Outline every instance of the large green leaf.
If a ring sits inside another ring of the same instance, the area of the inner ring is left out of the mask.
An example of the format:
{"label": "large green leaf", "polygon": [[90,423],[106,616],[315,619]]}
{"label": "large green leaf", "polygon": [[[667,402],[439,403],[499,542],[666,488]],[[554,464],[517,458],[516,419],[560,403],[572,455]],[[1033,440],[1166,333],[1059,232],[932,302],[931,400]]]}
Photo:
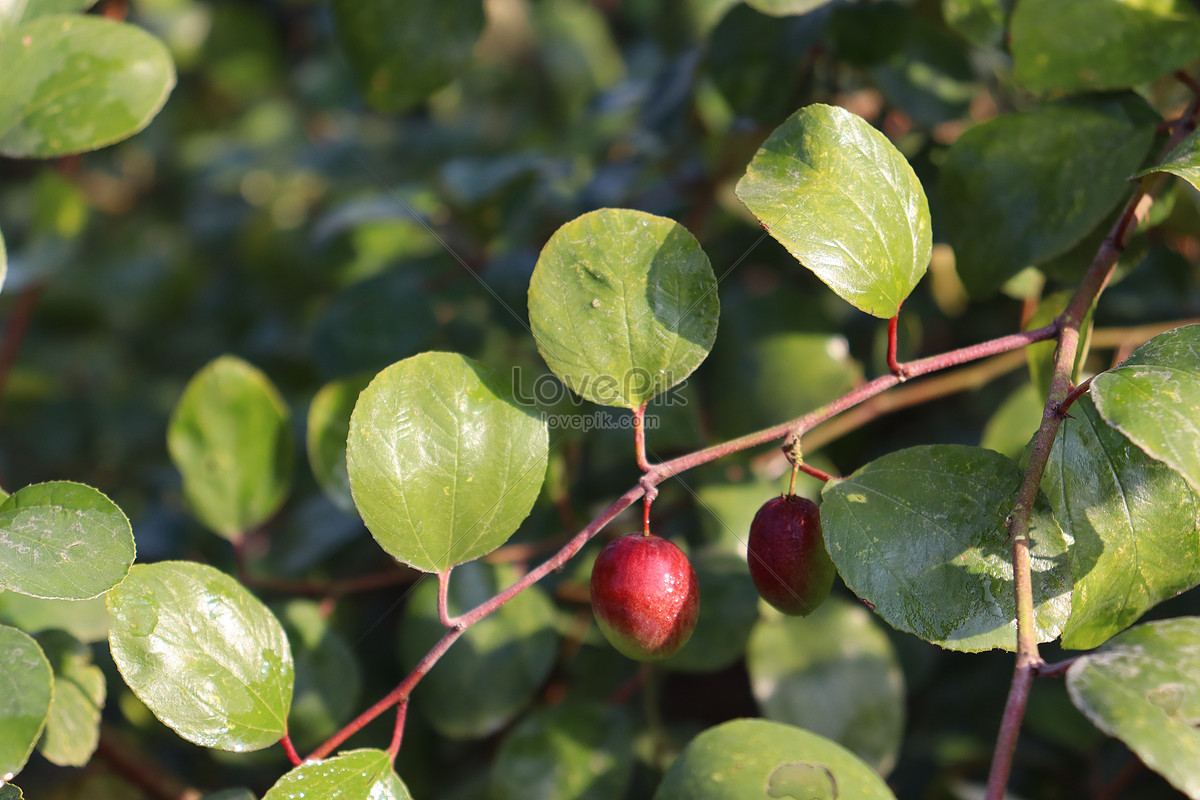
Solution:
{"label": "large green leaf", "polygon": [[1139,168],[1152,143],[1158,117],[1142,99],[1129,95],[1041,106],[1028,111],[1003,115],[966,131],[949,150],[941,172],[941,203],[938,216],[954,249],[959,275],[970,293],[978,297],[988,296],[1023,268],[1043,262],[1065,252],[1082,239],[1129,193],[1128,177]]}
{"label": "large green leaf", "polygon": [[[890,625],[948,649],[968,651],[1016,647],[1016,623],[1010,547],[1006,539],[1005,517],[1012,511],[1022,474],[1016,462],[990,450],[954,445],[912,447],[878,458],[843,481],[829,482],[823,492],[822,516],[826,545],[847,586],[865,601]],[[1036,632],[1040,642],[1058,636],[1069,614],[1071,588],[1066,540],[1040,494],[1030,528]]]}
{"label": "large green leaf", "polygon": [[1147,623],[1117,636],[1097,652],[1082,656],[1068,671],[1067,682],[1072,701],[1098,728],[1124,742],[1143,762],[1192,799],[1200,798],[1200,617],[1185,617]]}
{"label": "large green leaf", "polygon": [[1141,614],[1158,603],[1200,583],[1200,502],[1187,483],[1167,466],[1148,457],[1102,420],[1090,400],[1085,397],[1074,404],[1057,437],[1042,485],[1060,524],[1075,541],[1071,550],[1071,568],[1074,584],[1071,616],[1063,633],[1063,646],[1076,649],[1091,649],[1135,622]]}
{"label": "large green leaf", "polygon": [[847,302],[876,317],[893,317],[928,267],[932,244],[930,215],[925,193],[910,165],[885,136],[851,111],[826,105],[811,105],[795,113],[772,133],[753,158],[736,189],[738,197],[787,250]]}
{"label": "large green leaf", "polygon": [[543,248],[530,282],[528,304],[531,327],[540,353],[553,372],[577,394],[597,404],[636,408],[687,378],[708,355],[716,336],[719,303],[711,264],[695,238],[682,226],[672,220],[629,209],[601,209],[580,216],[559,228]]}
{"label": "large green leaf", "polygon": [[183,476],[183,489],[194,513],[204,524],[225,538],[237,539],[267,520],[284,503],[291,478],[294,445],[286,405],[268,378],[255,367],[238,358],[226,355],[213,360],[192,378],[176,406],[168,428],[167,440],[171,458]]}
{"label": "large green leaf", "polygon": [[[1187,181],[1196,189],[1200,190],[1200,130],[1196,130],[1190,134],[1156,166],[1141,171],[1134,177],[1143,177],[1150,174],[1162,172],[1177,176]],[[0,252],[0,263],[3,257]]]}
{"label": "large green leaf", "polygon": [[313,398],[308,411],[306,443],[310,467],[318,484],[335,505],[347,512],[353,512],[354,504],[346,462],[350,417],[359,395],[369,383],[368,375],[334,381],[322,387]]}
{"label": "large green leaf", "polygon": [[0,625],[0,686],[5,687],[0,693],[0,781],[20,772],[27,760],[43,729],[51,706],[53,690],[53,674],[50,664],[35,640],[20,630]]}
{"label": "large green leaf", "polygon": [[706,730],[690,742],[668,770],[653,800],[745,800],[752,797],[834,800],[841,798],[860,800],[893,800],[894,796],[880,777],[869,766],[843,747],[814,733],[789,725],[757,719],[737,719]]}
{"label": "large green leaf", "polygon": [[368,102],[378,110],[387,112],[402,111],[420,103],[463,71],[470,60],[473,47],[484,26],[483,0],[333,0],[333,11],[339,37]]}
{"label": "large green leaf", "polygon": [[7,76],[0,86],[0,154],[12,157],[53,157],[90,150],[124,139],[145,127],[162,107],[175,82],[174,66],[166,46],[156,38],[134,26],[93,16],[47,15],[26,22],[0,38],[0,74]]}
{"label": "large green leaf", "polygon": [[1159,335],[1140,347],[1117,368],[1096,376],[1090,392],[1102,417],[1152,457],[1165,463],[1184,477],[1194,490],[1200,493],[1200,325],[1188,325]]}
{"label": "large green leaf", "polygon": [[755,625],[745,657],[751,688],[766,718],[799,726],[835,741],[856,754],[883,775],[894,767],[903,732],[904,710],[904,682],[897,656],[886,634],[863,605],[831,598],[809,617],[787,617],[770,611]]}
{"label": "large green leaf", "polygon": [[94,4],[96,0],[0,0],[0,36],[22,23],[27,22],[38,17],[53,14],[66,14],[83,11]]}
{"label": "large green leaf", "polygon": [[400,361],[379,373],[360,395],[351,419],[347,458],[350,484],[356,506],[375,539],[393,557],[423,571],[436,572],[483,555],[505,542],[531,510],[545,476],[549,434],[535,407],[520,407],[513,398],[512,389],[502,377],[477,362],[457,354],[429,352]]}
{"label": "large green leaf", "polygon": [[1074,92],[1129,88],[1183,66],[1197,58],[1200,35],[1200,14],[1189,0],[1021,0],[1013,13],[1010,31],[1015,77],[1033,92],[1065,91]]}
{"label": "large green leaf", "polygon": [[343,752],[332,758],[317,762],[307,762],[289,771],[264,795],[263,800],[294,800],[305,797],[323,800],[412,800],[407,788],[393,770],[391,755],[378,749],[361,749]]}
{"label": "large green leaf", "polygon": [[100,595],[121,581],[128,572],[135,557],[135,546],[130,523],[120,508],[100,492],[82,484],[59,481],[28,486],[8,497],[0,506],[0,586],[35,597],[80,600]]}
{"label": "large green leaf", "polygon": [[54,674],[53,699],[43,735],[38,747],[39,752],[49,761],[60,766],[83,766],[90,760],[99,740],[101,711],[104,706],[106,694],[106,682],[102,670],[92,663],[91,650],[86,646],[61,630],[51,630],[38,635],[38,642],[52,666]]}
{"label": "large green leaf", "polygon": [[114,622],[108,638],[113,658],[126,683],[150,710],[183,738],[203,746],[239,752],[264,748],[278,741],[286,731],[286,719],[293,692],[293,659],[283,628],[269,610],[234,579],[213,568],[193,562],[162,562],[150,565],[136,565],[121,585],[108,593],[108,606]]}

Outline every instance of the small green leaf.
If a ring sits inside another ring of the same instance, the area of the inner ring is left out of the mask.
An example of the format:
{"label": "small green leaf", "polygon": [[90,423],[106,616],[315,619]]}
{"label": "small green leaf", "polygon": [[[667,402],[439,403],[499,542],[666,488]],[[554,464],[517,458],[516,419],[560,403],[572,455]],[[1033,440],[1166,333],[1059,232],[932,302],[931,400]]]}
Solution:
{"label": "small green leaf", "polygon": [[947,25],[957,31],[974,44],[981,46],[999,47],[1003,44],[1007,22],[1006,18],[1016,0],[942,0],[942,13]]}
{"label": "small green leaf", "polygon": [[789,725],[757,719],[737,719],[708,729],[692,740],[672,764],[654,795],[654,800],[745,800],[752,797],[830,800],[849,798],[856,800],[894,800],[894,796],[880,777],[869,766],[843,747],[814,733]]}
{"label": "small green leaf", "polygon": [[400,361],[379,373],[360,395],[351,419],[347,458],[350,485],[360,514],[379,545],[396,559],[428,572],[437,572],[488,553],[506,541],[531,510],[544,478],[548,457],[548,432],[535,407],[520,407],[505,379],[477,362],[457,354],[429,352]]}
{"label": "small green leaf", "polygon": [[[741,658],[754,623],[758,616],[758,594],[751,581],[744,556],[716,547],[710,547],[690,554],[699,585],[700,605],[695,628],[690,639],[679,652],[662,662],[663,669],[682,672],[714,672],[729,666]],[[746,538],[748,528],[741,531],[741,537]]]}
{"label": "small green leaf", "polygon": [[50,664],[35,640],[21,631],[0,625],[0,682],[5,688],[0,694],[0,780],[6,780],[21,771],[41,734],[51,707],[53,688],[53,674]]}
{"label": "small green leaf", "polygon": [[239,358],[225,355],[209,363],[192,378],[176,406],[168,428],[168,447],[172,459],[183,478],[183,489],[194,513],[206,526],[227,539],[236,540],[272,516],[285,500],[290,482],[294,447],[285,403],[264,373]]}
{"label": "small green leaf", "polygon": [[540,353],[552,371],[580,396],[601,405],[636,408],[687,378],[709,354],[716,336],[719,307],[715,278],[709,260],[694,237],[682,226],[672,220],[629,209],[602,209],[582,215],[559,228],[543,248],[530,282],[528,303],[532,331]]}
{"label": "small green leaf", "polygon": [[1067,672],[1067,683],[1072,701],[1100,730],[1121,740],[1149,767],[1191,798],[1200,798],[1200,617],[1182,617],[1143,624],[1117,636],[1098,651],[1080,657]]}
{"label": "small green leaf", "polygon": [[1013,13],[1010,32],[1015,78],[1033,92],[1080,92],[1130,88],[1188,64],[1197,57],[1197,42],[1200,38],[1200,14],[1188,0],[1021,0]]}
{"label": "small green leaf", "polygon": [[475,43],[484,28],[485,18],[482,0],[334,0],[332,8],[338,35],[368,102],[377,110],[387,112],[404,111],[420,103],[463,71],[469,63]]}
{"label": "small green leaf", "polygon": [[1200,325],[1187,325],[1159,335],[1140,347],[1117,368],[1096,376],[1092,384],[1091,395],[1102,417],[1152,457],[1163,462],[1182,475],[1195,491],[1200,492]]}
{"label": "small green leaf", "polygon": [[0,74],[9,76],[0,86],[0,154],[12,157],[52,157],[92,150],[126,138],[143,129],[162,107],[175,83],[175,70],[167,46],[141,28],[93,16],[50,15],[32,19],[0,37]]}
{"label": "small green leaf", "polygon": [[373,749],[360,749],[343,752],[332,758],[317,762],[307,762],[289,771],[264,795],[263,800],[295,800],[300,797],[320,798],[320,800],[412,800],[408,789],[393,770],[391,756],[384,751]]}
{"label": "small green leaf", "polygon": [[361,392],[370,383],[370,376],[357,376],[326,384],[317,393],[310,404],[307,421],[307,451],[310,467],[318,484],[333,503],[344,511],[353,512],[354,504],[346,462],[347,444],[352,411]]}
{"label": "small green leaf", "polygon": [[297,747],[315,746],[336,731],[337,727],[349,719],[361,689],[361,670],[352,650],[327,617],[322,614],[318,603],[308,600],[296,600],[287,604],[281,616],[281,621],[289,638],[295,666],[295,684],[289,719],[289,731]]}
{"label": "small green leaf", "polygon": [[106,697],[106,682],[102,670],[93,664],[90,648],[63,631],[51,630],[38,635],[38,641],[54,670],[54,695],[44,732],[38,747],[39,752],[50,762],[60,766],[82,766],[88,763],[98,743],[100,720]]}
{"label": "small green leaf", "polygon": [[1032,383],[1026,383],[1007,397],[985,425],[980,442],[981,447],[996,451],[1012,459],[1019,459],[1041,423],[1045,400]]}
{"label": "small green leaf", "polygon": [[35,597],[79,600],[99,596],[125,578],[135,557],[135,546],[130,523],[120,508],[99,491],[81,484],[58,481],[25,487],[7,498],[0,507],[0,586]]}
{"label": "small green leaf", "polygon": [[954,250],[959,276],[973,297],[986,297],[997,291],[1004,282],[1027,266],[1037,265],[1063,253],[1088,235],[1129,192],[1128,179],[1140,166],[1153,141],[1157,115],[1142,99],[1130,94],[1042,106],[1023,112],[1002,115],[966,131],[951,147],[942,166],[939,219]]}
{"label": "small green leaf", "polygon": [[746,0],[746,4],[763,13],[779,17],[803,14],[813,10],[830,2],[832,0]]}
{"label": "small green leaf", "polygon": [[1064,648],[1091,649],[1135,622],[1150,607],[1200,583],[1200,501],[1179,475],[1162,463],[1150,459],[1121,434],[1103,422],[1089,398],[1083,397],[1072,406],[1070,418],[1063,420],[1041,485],[1066,533],[1074,539],[1070,560],[1074,584],[1071,616],[1061,638]]}
{"label": "small green leaf", "polygon": [[620,706],[606,706],[568,702],[557,706],[537,709],[526,715],[502,742],[491,769],[491,800],[609,800],[626,796],[633,770],[632,725]]}
{"label": "small green leaf", "polygon": [[[990,450],[953,445],[932,445],[897,451],[871,462],[846,479],[825,485],[821,510],[826,544],[847,586],[858,596],[872,603],[877,614],[894,627],[951,650],[973,651],[1016,648],[1016,621],[1010,549],[1006,541],[1005,519],[1013,508],[1023,473],[1015,462]],[[1046,642],[1058,636],[1069,614],[1071,588],[1066,540],[1040,494],[1030,528],[1037,640]]]}
{"label": "small green leaf", "polygon": [[161,721],[187,740],[206,747],[239,752],[264,748],[278,741],[286,731],[286,719],[293,692],[293,660],[284,629],[270,611],[234,579],[211,567],[193,562],[162,562],[150,565],[135,565],[126,580],[108,594],[108,606],[114,622],[108,638],[114,661],[132,691]]}
{"label": "small green leaf", "polygon": [[62,629],[84,643],[91,643],[106,640],[109,628],[109,620],[103,595],[80,601],[36,598],[16,592],[0,592],[0,623],[11,625],[32,634],[45,630]]}
{"label": "small green leaf", "polygon": [[[1190,134],[1172,150],[1160,164],[1138,172],[1135,176],[1139,178],[1155,173],[1168,173],[1184,179],[1196,189],[1200,190],[1200,130],[1196,130]],[[0,251],[0,266],[4,255]],[[0,242],[0,250],[2,250],[2,242]]]}
{"label": "small green leaf", "polygon": [[10,783],[6,783],[0,782],[0,800],[23,800],[24,796],[20,788]]}
{"label": "small green leaf", "polygon": [[755,698],[767,719],[793,724],[840,743],[885,776],[895,764],[903,733],[904,711],[904,682],[897,656],[888,638],[863,605],[832,598],[809,617],[786,617],[773,611],[756,623],[746,653],[746,664]]}
{"label": "small green leaf", "polygon": [[798,111],[771,134],[754,157],[736,188],[737,196],[787,250],[843,299],[865,312],[881,318],[893,317],[928,267],[932,245],[930,213],[925,193],[910,165],[885,136],[851,111],[826,105],[812,105]]}

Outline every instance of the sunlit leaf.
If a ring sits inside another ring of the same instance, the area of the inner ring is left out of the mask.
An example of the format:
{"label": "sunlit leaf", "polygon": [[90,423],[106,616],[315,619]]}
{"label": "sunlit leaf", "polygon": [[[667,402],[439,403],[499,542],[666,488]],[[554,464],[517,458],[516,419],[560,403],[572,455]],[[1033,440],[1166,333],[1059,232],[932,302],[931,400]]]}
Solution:
{"label": "sunlit leaf", "polygon": [[307,762],[291,770],[276,782],[262,800],[296,800],[301,797],[318,798],[322,800],[412,800],[408,789],[393,770],[391,756],[384,751],[373,749],[362,749],[343,752],[336,756],[319,762]]}
{"label": "sunlit leaf", "polygon": [[[1159,172],[1172,174],[1185,180],[1200,191],[1200,130],[1196,130],[1189,135],[1177,146],[1172,150],[1160,164],[1137,173],[1136,178]],[[0,263],[3,257],[0,252]]]}
{"label": "sunlit leaf", "polygon": [[91,643],[106,640],[109,628],[109,620],[103,595],[83,600],[62,600],[37,598],[16,592],[9,591],[0,593],[0,623],[11,625],[32,634],[51,629],[59,629],[65,631],[84,643]]}
{"label": "sunlit leaf", "polygon": [[52,666],[54,674],[54,695],[46,725],[38,750],[50,762],[60,766],[82,766],[88,762],[96,748],[99,738],[101,712],[104,706],[106,694],[106,682],[102,670],[93,663],[90,649],[63,631],[53,630],[38,635],[38,642]]}
{"label": "sunlit leaf", "polygon": [[347,446],[351,414],[359,395],[370,381],[370,376],[358,376],[332,382],[322,387],[313,398],[308,411],[306,440],[309,464],[315,478],[326,495],[342,510],[353,512],[354,504],[346,462]]}
{"label": "sunlit leaf", "polygon": [[0,684],[6,688],[0,695],[0,779],[20,772],[29,756],[43,729],[51,706],[53,674],[50,664],[35,640],[21,631],[0,625]]}

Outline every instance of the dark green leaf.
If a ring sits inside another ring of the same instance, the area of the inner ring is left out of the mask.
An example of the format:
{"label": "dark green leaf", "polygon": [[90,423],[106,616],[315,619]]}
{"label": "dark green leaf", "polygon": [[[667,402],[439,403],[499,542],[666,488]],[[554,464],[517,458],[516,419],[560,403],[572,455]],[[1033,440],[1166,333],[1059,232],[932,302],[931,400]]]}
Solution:
{"label": "dark green leaf", "polygon": [[103,595],[79,601],[36,598],[16,592],[0,592],[0,623],[11,625],[32,634],[51,629],[62,629],[84,643],[90,643],[106,640],[109,628],[109,620]]}
{"label": "dark green leaf", "polygon": [[35,640],[21,631],[0,625],[0,682],[5,688],[0,694],[0,780],[6,780],[21,771],[42,731],[51,706],[53,673],[50,664]]}
{"label": "dark green leaf", "polygon": [[28,486],[8,497],[0,506],[0,586],[35,597],[62,599],[87,599],[101,594],[124,579],[135,557],[135,546],[130,523],[121,509],[99,491],[81,484],[59,481]]}
{"label": "dark green leaf", "polygon": [[1124,742],[1143,762],[1192,799],[1200,797],[1200,617],[1185,617],[1147,623],[1117,636],[1097,652],[1083,656],[1068,670],[1067,681],[1073,703],[1100,729]]}
{"label": "dark green leaf", "polygon": [[226,354],[209,363],[192,378],[176,406],[169,425],[167,440],[172,460],[183,476],[183,489],[194,513],[205,525],[227,539],[238,539],[274,514],[286,498],[291,477],[294,446],[288,420],[288,408],[266,375],[241,359]]}
{"label": "dark green leaf", "polygon": [[668,770],[653,800],[743,800],[754,797],[830,800],[849,798],[856,800],[894,800],[894,796],[883,781],[869,766],[843,747],[816,734],[789,725],[757,719],[737,719],[709,729],[692,740]]}
{"label": "dark green leaf", "polygon": [[1163,462],[1182,475],[1195,491],[1200,492],[1200,325],[1188,325],[1157,336],[1139,348],[1117,368],[1096,376],[1092,384],[1091,395],[1102,417],[1152,457]]}
{"label": "dark green leaf", "polygon": [[24,796],[20,788],[10,783],[0,783],[0,800],[23,800]]}
{"label": "dark green leaf", "polygon": [[1016,79],[1034,92],[1076,92],[1130,88],[1196,60],[1200,38],[1200,14],[1189,0],[1021,0],[1011,19],[1011,45]]}
{"label": "dark green leaf", "polygon": [[535,407],[518,406],[505,379],[475,361],[456,354],[431,352],[400,361],[379,373],[359,397],[351,419],[347,459],[349,477],[355,503],[376,541],[395,558],[427,572],[436,572],[486,554],[505,542],[529,513],[543,483],[548,457],[548,432]]}
{"label": "dark green leaf", "polygon": [[310,404],[307,421],[307,451],[310,467],[317,482],[328,497],[343,511],[353,512],[354,504],[346,462],[347,443],[351,414],[359,395],[371,380],[369,375],[335,381],[327,384],[318,391]]}
{"label": "dark green leaf", "polygon": [[280,618],[290,641],[295,667],[295,684],[289,719],[289,731],[297,747],[315,746],[336,731],[337,727],[349,719],[361,689],[360,665],[348,645],[314,601],[296,600],[287,604]]}
{"label": "dark green leaf", "polygon": [[[753,625],[758,616],[758,594],[751,581],[744,556],[719,548],[711,547],[692,554],[691,559],[699,585],[700,603],[696,626],[690,639],[679,652],[661,663],[665,669],[686,672],[713,672],[727,667],[742,657]],[[741,531],[742,539],[748,535],[748,528]]]}
{"label": "dark green leaf", "polygon": [[[874,605],[876,613],[891,625],[946,648],[967,651],[1016,648],[1016,625],[1010,549],[1006,539],[1005,519],[1013,507],[1022,474],[1016,462],[989,450],[953,445],[911,447],[877,459],[844,480],[826,484],[821,509],[826,545],[848,588]],[[1047,642],[1058,635],[1069,614],[1071,585],[1066,551],[1068,543],[1040,495],[1030,527],[1037,640]]]}
{"label": "dark green leaf", "polygon": [[345,752],[320,762],[307,762],[289,771],[264,795],[263,800],[295,800],[302,797],[324,800],[412,800],[408,789],[393,770],[391,756],[384,751],[373,749],[360,749]]}
{"label": "dark green leaf", "polygon": [[719,307],[715,278],[708,258],[687,229],[672,220],[629,209],[601,209],[574,219],[557,230],[540,253],[529,287],[529,316],[539,351],[553,372],[576,393],[597,404],[635,408],[686,379],[707,356],[715,340]]}
{"label": "dark green leaf", "polygon": [[[1200,130],[1196,130],[1189,135],[1158,165],[1141,171],[1134,177],[1142,177],[1154,173],[1168,173],[1184,179],[1194,187],[1200,191]],[[2,266],[3,254],[0,252],[0,268]],[[0,271],[0,281],[2,281],[2,271]],[[0,251],[2,250],[2,241],[0,241]]]}
{"label": "dark green leaf", "polygon": [[830,0],[746,0],[748,5],[766,14],[774,16],[786,16],[802,14],[806,13],[830,2]]}
{"label": "dark green leaf", "polygon": [[1007,22],[1006,18],[1016,0],[942,0],[942,13],[946,23],[976,45],[998,47],[1003,44]]}
{"label": "dark green leaf", "polygon": [[757,153],[737,186],[737,196],[788,251],[846,301],[878,318],[892,317],[927,269],[932,247],[930,216],[925,193],[910,165],[888,139],[858,116],[842,108],[814,104],[797,112],[772,133]]}
{"label": "dark green leaf", "polygon": [[378,110],[388,112],[403,111],[420,103],[463,71],[470,60],[473,48],[484,26],[485,18],[482,0],[334,0],[333,6],[334,17],[340,39],[368,102]]}
{"label": "dark green leaf", "polygon": [[985,298],[1025,267],[1036,265],[1065,252],[1082,239],[1130,192],[1127,178],[1137,170],[1152,143],[1158,117],[1141,98],[1126,95],[1042,106],[1028,111],[1003,115],[966,131],[950,149],[942,168],[940,219],[956,255],[957,271],[971,295]]}
{"label": "dark green leaf", "polygon": [[840,743],[885,776],[895,764],[903,732],[904,712],[904,680],[896,654],[888,638],[864,606],[832,597],[808,617],[786,617],[772,611],[755,625],[746,655],[752,690],[766,718],[801,727]]}
{"label": "dark green leaf", "polygon": [[98,743],[100,719],[106,696],[106,682],[102,670],[93,664],[90,649],[63,631],[51,630],[38,635],[38,641],[52,666],[54,674],[53,699],[43,735],[38,746],[39,752],[50,762],[60,766],[84,766],[90,759]]}
{"label": "dark green leaf", "polygon": [[239,752],[264,748],[278,741],[286,731],[286,719],[293,691],[293,662],[288,640],[277,618],[234,579],[206,565],[189,562],[162,562],[150,565],[135,565],[125,582],[108,594],[108,606],[114,622],[109,638],[113,658],[127,684],[162,722],[186,739],[203,746]]}
{"label": "dark green leaf", "polygon": [[128,137],[144,128],[162,107],[176,80],[171,56],[162,42],[139,28],[94,16],[48,15],[27,22],[0,38],[0,73],[8,77],[0,87],[0,154],[12,157],[53,157],[95,149]]}

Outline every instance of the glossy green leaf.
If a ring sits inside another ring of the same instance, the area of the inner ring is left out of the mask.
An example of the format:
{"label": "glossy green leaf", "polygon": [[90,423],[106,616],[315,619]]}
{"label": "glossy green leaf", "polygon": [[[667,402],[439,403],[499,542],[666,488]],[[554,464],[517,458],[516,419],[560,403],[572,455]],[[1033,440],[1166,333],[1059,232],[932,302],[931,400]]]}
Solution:
{"label": "glossy green leaf", "polygon": [[1096,376],[1092,384],[1091,395],[1102,417],[1152,457],[1163,462],[1182,475],[1195,491],[1200,492],[1200,325],[1188,325],[1159,335],[1140,347],[1117,368]]}
{"label": "glossy green leaf", "polygon": [[0,593],[0,623],[13,626],[32,634],[51,629],[61,629],[84,643],[92,643],[108,639],[109,620],[103,595],[78,601],[36,598],[12,591]]}
{"label": "glossy green leaf", "polygon": [[985,425],[980,442],[981,447],[996,451],[1013,459],[1019,459],[1041,423],[1045,399],[1032,383],[1026,383],[1007,397]]}
{"label": "glossy green leaf", "polygon": [[1183,617],[1144,624],[1119,635],[1097,652],[1082,656],[1068,671],[1067,684],[1073,702],[1100,730],[1121,740],[1147,765],[1192,799],[1200,798],[1200,617]]}
{"label": "glossy green leaf", "polygon": [[787,16],[803,14],[813,10],[830,2],[830,0],[745,0],[748,5],[763,13],[775,16]]}
{"label": "glossy green leaf", "polygon": [[334,504],[346,512],[353,512],[354,504],[346,463],[347,445],[351,414],[360,393],[369,384],[370,376],[359,376],[335,381],[322,387],[313,398],[308,411],[306,440],[309,464],[317,483]]}
{"label": "glossy green leaf", "polygon": [[801,727],[840,743],[885,776],[895,764],[904,728],[904,679],[890,640],[864,606],[832,597],[808,617],[786,617],[772,611],[756,623],[745,655],[753,693],[766,718]]}
{"label": "glossy green leaf", "polygon": [[955,252],[958,273],[969,292],[976,297],[988,296],[1024,267],[1039,264],[1063,253],[1087,236],[1130,191],[1128,179],[1140,166],[1153,141],[1158,115],[1141,99],[1127,94],[1051,105],[1000,116],[966,131],[951,147],[942,168],[939,219]]}
{"label": "glossy green leaf", "polygon": [[[1138,172],[1136,177],[1142,177],[1155,173],[1168,173],[1184,179],[1194,187],[1200,191],[1200,130],[1196,130],[1189,135],[1165,157],[1159,165]],[[0,252],[0,264],[3,257]]]}
{"label": "glossy green leaf", "polygon": [[90,760],[99,739],[101,712],[104,706],[106,694],[106,682],[102,670],[92,663],[91,652],[89,648],[63,631],[51,630],[38,635],[38,641],[54,671],[53,699],[43,735],[38,745],[39,752],[50,762],[60,766],[83,766]]}
{"label": "glossy green leaf", "polygon": [[[1013,508],[1022,473],[1016,462],[990,450],[954,445],[932,445],[897,451],[871,462],[846,479],[825,485],[821,510],[826,545],[847,586],[857,595],[873,604],[876,613],[893,626],[948,649],[967,651],[1016,648],[1016,622],[1010,551],[1004,521]],[[1058,636],[1069,614],[1071,587],[1066,540],[1040,494],[1030,530],[1037,640],[1046,642]]]}
{"label": "glossy green leaf", "polygon": [[21,631],[0,625],[0,684],[6,688],[0,694],[0,780],[21,772],[41,733],[51,707],[53,674],[50,664],[35,640]]}
{"label": "glossy green leaf", "polygon": [[1004,42],[1007,18],[1016,0],[942,0],[942,13],[946,23],[973,43],[982,46],[998,47]]}
{"label": "glossy green leaf", "polygon": [[12,157],[53,157],[95,149],[128,137],[144,128],[162,107],[175,83],[174,65],[165,44],[138,27],[93,16],[49,15],[30,20],[0,38],[0,73],[9,77],[0,87],[0,154]]}
{"label": "glossy green leaf", "polygon": [[280,617],[291,646],[295,671],[294,691],[289,716],[289,732],[298,748],[314,747],[337,730],[353,713],[361,688],[361,670],[353,651],[314,600],[296,600],[287,604]]}
{"label": "glossy green leaf", "polygon": [[[711,547],[692,553],[690,558],[696,573],[699,586],[700,603],[696,626],[690,639],[679,652],[662,662],[663,668],[673,671],[690,672],[713,672],[728,667],[742,657],[753,625],[758,616],[758,594],[751,581],[744,556],[721,548]],[[748,534],[748,528],[741,531],[743,540]]]}
{"label": "glossy green leaf", "polygon": [[183,489],[193,512],[206,526],[227,539],[238,539],[274,514],[286,498],[291,477],[294,446],[285,403],[269,379],[255,367],[238,358],[226,355],[213,360],[192,378],[176,406],[168,428],[167,441],[172,460],[183,476]]}
{"label": "glossy green leaf", "polygon": [[1135,622],[1146,610],[1200,582],[1200,500],[1182,478],[1163,463],[1152,460],[1101,419],[1090,399],[1084,396],[1070,408],[1071,418],[1063,420],[1042,484],[1059,523],[1074,541],[1070,556],[1073,580],[1072,613],[1061,638],[1064,648],[1091,649]]}
{"label": "glossy green leaf", "polygon": [[400,361],[381,372],[360,395],[351,419],[347,458],[350,483],[356,505],[376,541],[394,558],[430,573],[485,555],[506,541],[530,511],[543,483],[548,457],[548,432],[535,407],[518,405],[505,378],[480,364],[459,354],[429,352]]}
{"label": "glossy green leaf", "polygon": [[0,509],[0,587],[41,598],[84,599],[100,595],[121,581],[128,572],[135,556],[135,546],[130,523],[120,508],[100,492],[82,484],[58,481],[24,487],[4,500]]}
{"label": "glossy green leaf", "polygon": [[[558,646],[554,604],[537,585],[523,591],[492,614],[473,625],[424,678],[413,700],[433,727],[444,736],[455,739],[480,738],[499,730],[528,705],[552,668]],[[436,581],[426,579],[412,592],[406,609],[404,633],[399,644],[405,668],[414,667],[446,631],[438,619]],[[501,569],[476,561],[456,567],[450,576],[449,609],[455,615],[471,610],[514,582],[517,576],[511,569]]]}
{"label": "glossy green leaf", "polygon": [[632,724],[621,707],[569,703],[538,709],[528,714],[503,740],[491,767],[490,800],[609,800],[626,796],[633,769]]}
{"label": "glossy green leaf", "polygon": [[571,389],[588,400],[602,405],[635,408],[684,380],[706,358],[715,340],[719,307],[715,278],[709,260],[694,237],[681,225],[669,219],[629,209],[602,209],[582,215],[559,228],[543,248],[530,282],[528,303],[532,331],[540,353],[553,372]]}
{"label": "glossy green leaf", "polygon": [[668,770],[653,800],[743,800],[753,797],[831,800],[850,798],[857,800],[893,800],[894,796],[883,781],[869,766],[843,747],[814,733],[785,724],[755,719],[737,719],[706,730],[690,742]]}
{"label": "glossy green leaf", "polygon": [[332,5],[337,32],[367,100],[376,110],[388,112],[404,111],[420,103],[463,71],[471,58],[473,48],[484,26],[485,18],[482,0],[334,0]]}
{"label": "glossy green leaf", "polygon": [[201,746],[239,752],[264,748],[278,741],[286,730],[286,719],[293,692],[293,662],[290,647],[281,625],[268,609],[234,579],[213,568],[193,562],[162,562],[150,565],[135,565],[128,578],[108,595],[108,606],[114,622],[108,638],[114,661],[134,694],[164,723],[182,737]]}
{"label": "glossy green leaf", "polygon": [[787,250],[847,302],[881,319],[893,316],[924,273],[930,260],[932,243],[930,214],[925,193],[910,165],[885,136],[851,111],[826,105],[812,105],[798,111],[774,131],[758,151],[737,186],[737,196]]}
{"label": "glossy green leaf", "polygon": [[344,751],[337,756],[318,762],[307,762],[289,771],[264,795],[263,800],[296,800],[301,797],[318,798],[322,800],[412,800],[408,789],[393,770],[391,756],[382,750],[370,749]]}
{"label": "glossy green leaf", "polygon": [[1188,64],[1197,57],[1197,42],[1200,38],[1200,14],[1190,0],[1021,0],[1011,18],[1011,45],[1016,79],[1034,92],[1079,92],[1130,88]]}

